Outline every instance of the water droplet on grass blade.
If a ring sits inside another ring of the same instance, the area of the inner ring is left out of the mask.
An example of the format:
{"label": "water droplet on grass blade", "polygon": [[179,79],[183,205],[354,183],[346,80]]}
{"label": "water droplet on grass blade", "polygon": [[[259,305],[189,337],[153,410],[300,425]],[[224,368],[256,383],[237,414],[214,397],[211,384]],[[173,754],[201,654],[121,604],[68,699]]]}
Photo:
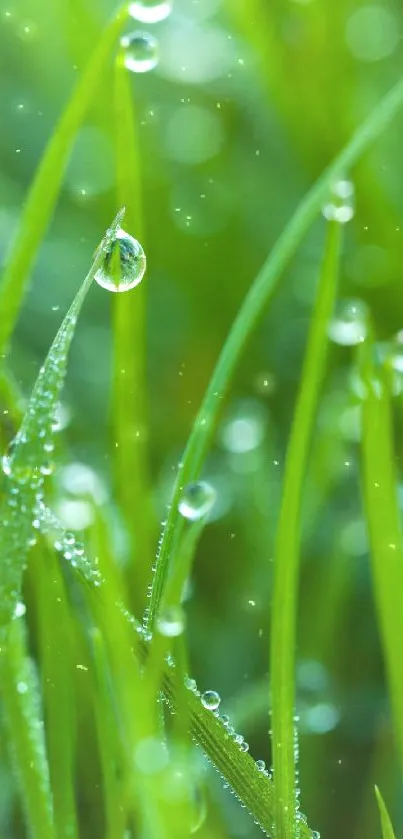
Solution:
{"label": "water droplet on grass blade", "polygon": [[191,521],[197,521],[206,516],[212,508],[216,499],[216,492],[210,484],[204,481],[196,481],[188,485],[185,489],[178,506],[179,511],[183,517]]}
{"label": "water droplet on grass blade", "polygon": [[116,292],[124,292],[133,288],[141,282],[146,269],[146,257],[142,247],[136,239],[123,230],[119,228],[115,237],[106,249],[103,264],[96,272],[95,279],[99,285],[109,291]]}
{"label": "water droplet on grass blade", "polygon": [[339,180],[332,185],[330,190],[329,199],[324,205],[322,209],[323,216],[329,221],[335,221],[342,224],[346,223],[352,219],[354,215],[354,186],[352,182],[347,180]]}
{"label": "water droplet on grass blade", "polygon": [[256,765],[257,769],[261,772],[264,772],[266,767],[265,762],[265,761],[260,759],[256,761]]}
{"label": "water droplet on grass blade", "polygon": [[332,319],[329,324],[328,331],[329,338],[336,343],[345,346],[353,346],[357,345],[365,340],[368,329],[368,321],[367,308],[364,302],[359,300],[347,300],[340,303]]}
{"label": "water droplet on grass blade", "polygon": [[216,691],[208,690],[203,693],[201,697],[202,705],[207,709],[213,711],[217,710],[220,704],[220,696]]}
{"label": "water droplet on grass blade", "polygon": [[132,72],[139,73],[145,73],[151,71],[157,66],[159,59],[159,45],[157,39],[149,33],[143,32],[136,32],[122,37],[120,43],[123,50],[123,61],[126,68]]}
{"label": "water droplet on grass blade", "polygon": [[159,633],[167,637],[177,637],[183,633],[185,625],[185,617],[183,611],[180,607],[176,607],[172,606],[162,610],[161,614],[158,616],[156,624]]}
{"label": "water droplet on grass blade", "polygon": [[134,0],[129,6],[129,13],[131,17],[143,23],[157,23],[167,18],[172,10],[172,0]]}

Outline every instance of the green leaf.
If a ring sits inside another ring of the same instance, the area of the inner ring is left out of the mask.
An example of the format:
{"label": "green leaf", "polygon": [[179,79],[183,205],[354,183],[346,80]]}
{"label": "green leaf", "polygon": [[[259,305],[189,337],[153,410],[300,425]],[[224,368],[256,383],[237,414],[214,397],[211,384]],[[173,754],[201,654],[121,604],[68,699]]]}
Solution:
{"label": "green leaf", "polygon": [[383,839],[395,839],[395,836],[392,824],[385,804],[379,789],[375,785],[375,792],[378,804],[380,815],[382,829],[382,833]]}
{"label": "green leaf", "polygon": [[20,593],[23,573],[35,529],[39,529],[45,476],[50,472],[49,458],[53,448],[53,436],[52,423],[65,376],[68,354],[80,310],[96,272],[103,261],[105,252],[114,236],[122,218],[121,211],[107,232],[96,254],[92,267],[77,294],[53,342],[43,366],[40,371],[19,431],[14,439],[10,452],[3,457],[3,470],[8,478],[3,499],[0,506],[0,552],[2,559],[2,573],[0,579],[0,632],[4,633],[11,620]]}
{"label": "green leaf", "polygon": [[370,338],[362,348],[361,373],[366,394],[363,403],[362,476],[364,500],[369,533],[373,588],[385,661],[395,734],[401,762],[403,766],[403,673],[401,663],[401,652],[399,639],[403,637],[403,612],[401,606],[403,587],[403,544],[396,488],[398,486],[392,428],[390,384],[388,370],[377,369],[373,360],[374,349]]}
{"label": "green leaf", "polygon": [[229,386],[233,372],[245,346],[275,289],[284,269],[293,256],[326,197],[330,186],[334,180],[344,174],[359,158],[394,117],[403,104],[403,82],[399,81],[356,132],[349,142],[306,195],[268,257],[249,290],[227,338],[213,373],[192,430],[182,459],[179,466],[166,523],[160,545],[147,625],[152,628],[159,607],[172,551],[172,541],[183,525],[177,508],[183,489],[188,483],[197,479],[216,424],[221,404]]}
{"label": "green leaf", "polygon": [[25,629],[22,618],[18,617],[13,623],[9,635],[7,648],[2,650],[0,660],[1,695],[3,700],[6,725],[10,740],[10,749],[24,807],[29,834],[34,839],[54,839],[53,818],[53,808],[44,738],[43,721],[37,675],[32,661],[28,658],[26,648]]}
{"label": "green leaf", "polygon": [[0,322],[0,355],[5,351],[13,331],[22,303],[29,278],[29,273],[53,212],[76,134],[93,99],[105,65],[109,58],[128,15],[127,6],[123,4],[105,29],[87,66],[53,133],[42,158],[25,202],[19,226],[6,259],[0,293],[0,308],[2,315]]}
{"label": "green leaf", "polygon": [[[131,560],[127,575],[127,581],[133,605],[139,614],[144,606],[145,595],[154,553],[154,533],[149,532],[153,516],[148,475],[147,408],[145,365],[145,309],[147,290],[146,277],[133,294],[115,294],[112,301],[113,312],[114,364],[112,402],[114,437],[113,457],[114,463],[115,491],[130,539]],[[143,215],[141,193],[140,153],[130,76],[119,53],[115,68],[115,116],[117,204],[126,207],[125,221],[128,229],[144,245]]]}
{"label": "green leaf", "polygon": [[328,228],[328,235],[317,296],[309,332],[308,341],[300,385],[285,462],[283,492],[278,527],[276,536],[273,602],[272,608],[270,674],[271,686],[273,763],[276,794],[276,839],[294,839],[296,832],[297,805],[295,780],[296,771],[294,717],[295,687],[294,681],[300,538],[300,518],[305,475],[307,467],[309,447],[312,439],[318,401],[325,365],[327,342],[327,328],[333,310],[336,293],[339,262],[340,240],[340,225],[332,222]]}

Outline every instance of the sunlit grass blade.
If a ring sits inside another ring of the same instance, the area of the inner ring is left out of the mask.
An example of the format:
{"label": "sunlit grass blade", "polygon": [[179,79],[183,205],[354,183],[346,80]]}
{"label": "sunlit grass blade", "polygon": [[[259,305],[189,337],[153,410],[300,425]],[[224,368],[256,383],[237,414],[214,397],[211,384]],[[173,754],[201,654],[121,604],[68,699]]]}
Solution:
{"label": "sunlit grass blade", "polygon": [[392,424],[390,382],[387,370],[376,368],[372,357],[373,347],[369,339],[362,349],[361,373],[366,393],[363,403],[362,476],[365,509],[369,533],[374,596],[376,606],[385,661],[396,742],[401,765],[403,765],[403,674],[399,639],[403,638],[403,612],[401,607],[403,588],[403,546],[400,515],[397,497],[397,479]]}
{"label": "sunlit grass blade", "polygon": [[75,631],[62,577],[58,564],[51,550],[44,550],[42,544],[40,549],[35,552],[34,572],[31,577],[35,590],[35,597],[39,630],[40,662],[46,724],[46,737],[54,807],[54,817],[58,839],[76,839],[78,833],[75,797],[75,741],[76,737],[74,687],[73,678]]}
{"label": "sunlit grass blade", "polygon": [[10,741],[10,749],[19,785],[29,835],[35,839],[55,839],[53,823],[53,805],[49,780],[49,772],[44,741],[43,720],[40,704],[39,686],[32,662],[27,655],[24,627],[21,616],[13,622],[9,636],[7,649],[2,651],[0,663],[1,694],[4,705],[4,713]]}
{"label": "sunlit grass blade", "polygon": [[0,308],[2,315],[0,321],[0,354],[5,351],[16,323],[29,277],[29,273],[39,247],[44,236],[56,202],[65,170],[77,131],[93,98],[106,63],[112,52],[119,34],[127,17],[127,6],[123,4],[105,29],[71,98],[64,111],[44,153],[25,202],[20,222],[6,260],[0,290]]}
{"label": "sunlit grass blade", "polygon": [[[143,281],[133,293],[113,295],[114,316],[113,330],[114,340],[114,375],[112,395],[114,476],[116,486],[115,491],[130,539],[131,561],[128,574],[128,584],[133,604],[137,612],[143,609],[146,587],[150,572],[152,552],[150,527],[151,513],[150,492],[147,471],[147,438],[145,362],[145,306],[147,281]],[[116,143],[116,172],[118,205],[126,207],[125,227],[144,245],[144,234],[141,186],[140,155],[132,88],[128,72],[119,53],[115,65],[115,121]]]}
{"label": "sunlit grass blade", "polygon": [[122,217],[120,212],[98,248],[93,264],[58,331],[36,381],[20,428],[13,442],[10,452],[3,457],[3,470],[7,476],[7,484],[0,508],[0,548],[2,559],[2,572],[0,580],[0,631],[5,631],[11,620],[20,592],[23,572],[33,535],[32,528],[40,528],[40,522],[35,516],[37,506],[42,504],[43,491],[45,476],[50,473],[49,461],[53,448],[53,423],[56,408],[64,382],[68,354],[80,310],[97,270],[103,262],[105,250],[113,239]]}
{"label": "sunlit grass blade", "polygon": [[325,171],[303,200],[283,232],[254,281],[235,320],[219,357],[191,432],[184,455],[179,466],[158,556],[148,620],[149,626],[153,625],[165,583],[173,536],[181,526],[178,505],[184,486],[197,478],[217,420],[223,397],[227,390],[234,370],[246,343],[253,331],[278,282],[285,267],[291,259],[320,208],[334,179],[347,171],[385,128],[403,105],[403,82],[399,81],[356,132],[342,151]]}
{"label": "sunlit grass blade", "polygon": [[340,225],[334,222],[329,224],[323,264],[311,323],[299,390],[285,462],[283,493],[276,539],[273,602],[272,607],[270,668],[273,766],[276,795],[276,839],[294,839],[297,832],[296,770],[294,708],[295,700],[295,650],[300,541],[300,521],[303,490],[319,395],[325,368],[327,341],[327,329],[335,301],[338,275],[340,243]]}
{"label": "sunlit grass blade", "polygon": [[375,792],[378,804],[380,815],[382,829],[382,833],[383,839],[395,839],[395,836],[392,824],[385,804],[379,789],[375,785]]}

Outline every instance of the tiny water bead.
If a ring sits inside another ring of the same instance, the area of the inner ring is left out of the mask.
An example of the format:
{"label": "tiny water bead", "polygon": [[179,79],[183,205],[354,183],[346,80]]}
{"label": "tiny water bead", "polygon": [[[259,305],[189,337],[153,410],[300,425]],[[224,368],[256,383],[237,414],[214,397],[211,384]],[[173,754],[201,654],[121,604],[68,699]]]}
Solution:
{"label": "tiny water bead", "polygon": [[154,69],[157,65],[159,61],[159,45],[157,39],[149,33],[143,32],[134,32],[121,38],[120,44],[123,50],[123,58],[124,66],[133,73],[145,73]]}
{"label": "tiny water bead", "polygon": [[185,626],[185,616],[183,610],[179,607],[174,606],[163,609],[156,622],[156,627],[160,634],[166,637],[177,637],[183,633]]}
{"label": "tiny water bead", "polygon": [[352,182],[347,180],[340,180],[331,185],[329,198],[322,208],[322,215],[329,221],[335,221],[342,224],[346,223],[352,219],[354,215],[354,186]]}
{"label": "tiny water bead", "polygon": [[197,521],[208,515],[213,507],[216,500],[216,491],[210,484],[205,481],[197,481],[189,484],[185,489],[179,502],[178,509],[183,517],[191,521]]}
{"label": "tiny water bead", "polygon": [[119,228],[114,239],[106,249],[103,264],[95,274],[95,280],[102,287],[109,291],[116,292],[125,292],[137,286],[143,278],[146,268],[146,257],[142,247],[136,239],[127,233],[123,229]]}
{"label": "tiny water bead", "polygon": [[215,691],[211,690],[207,690],[201,695],[201,700],[203,707],[209,710],[214,711],[218,709],[220,704],[220,698],[219,694]]}
{"label": "tiny water bead", "polygon": [[172,0],[134,0],[129,6],[129,13],[131,17],[140,22],[149,24],[156,23],[166,19],[172,11]]}
{"label": "tiny water bead", "polygon": [[365,340],[368,329],[368,317],[367,308],[364,302],[360,300],[347,300],[340,302],[329,324],[328,331],[329,338],[336,343],[343,346],[354,346],[360,344]]}

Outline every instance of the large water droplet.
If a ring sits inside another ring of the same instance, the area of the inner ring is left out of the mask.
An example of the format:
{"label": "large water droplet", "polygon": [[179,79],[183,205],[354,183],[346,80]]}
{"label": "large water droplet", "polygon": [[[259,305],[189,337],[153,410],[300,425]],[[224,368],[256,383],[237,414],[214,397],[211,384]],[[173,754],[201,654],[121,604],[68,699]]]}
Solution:
{"label": "large water droplet", "polygon": [[340,303],[332,319],[329,324],[328,331],[329,338],[336,343],[345,346],[353,346],[363,342],[366,338],[368,327],[368,323],[367,308],[363,301],[357,300],[347,300]]}
{"label": "large water droplet", "polygon": [[120,44],[123,49],[123,59],[125,67],[129,70],[136,73],[145,73],[150,71],[157,66],[159,59],[159,47],[157,39],[149,33],[143,32],[135,32],[121,38]]}
{"label": "large water droplet", "polygon": [[142,23],[146,23],[150,24],[160,22],[168,17],[172,10],[172,0],[134,0],[129,6],[129,14],[136,20]]}
{"label": "large water droplet", "polygon": [[156,624],[158,631],[163,635],[167,637],[175,637],[181,635],[184,630],[185,624],[185,617],[183,611],[180,607],[168,607],[163,609],[160,615],[158,616]]}
{"label": "large water droplet", "polygon": [[116,292],[123,292],[132,289],[140,283],[146,270],[146,257],[142,247],[137,240],[122,229],[118,229],[114,240],[105,252],[104,261],[102,265],[95,274],[95,280],[102,287],[109,291]]}
{"label": "large water droplet", "polygon": [[206,516],[212,508],[216,499],[216,492],[210,484],[204,481],[196,481],[188,485],[185,489],[178,506],[179,511],[183,517],[191,521],[196,521]]}
{"label": "large water droplet", "polygon": [[330,221],[335,221],[342,224],[346,223],[352,219],[354,215],[354,186],[352,182],[347,180],[339,180],[332,185],[328,201],[323,205],[322,212],[325,218]]}
{"label": "large water droplet", "polygon": [[220,704],[220,696],[216,691],[208,690],[202,694],[201,698],[202,704],[205,708],[209,710],[214,711],[218,709]]}

